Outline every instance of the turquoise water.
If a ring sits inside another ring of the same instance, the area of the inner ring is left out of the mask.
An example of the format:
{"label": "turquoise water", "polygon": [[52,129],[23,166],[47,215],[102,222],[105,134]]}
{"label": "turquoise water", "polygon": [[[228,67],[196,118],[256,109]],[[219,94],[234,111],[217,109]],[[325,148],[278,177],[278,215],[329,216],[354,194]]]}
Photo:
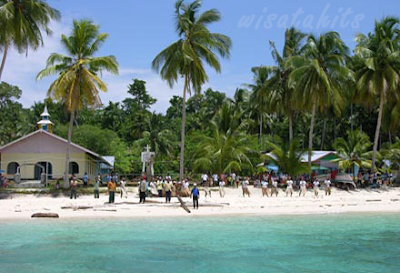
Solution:
{"label": "turquoise water", "polygon": [[54,220],[35,220],[0,223],[0,272],[192,272],[400,272],[400,215],[387,215],[342,215],[243,217],[207,217],[142,219]]}

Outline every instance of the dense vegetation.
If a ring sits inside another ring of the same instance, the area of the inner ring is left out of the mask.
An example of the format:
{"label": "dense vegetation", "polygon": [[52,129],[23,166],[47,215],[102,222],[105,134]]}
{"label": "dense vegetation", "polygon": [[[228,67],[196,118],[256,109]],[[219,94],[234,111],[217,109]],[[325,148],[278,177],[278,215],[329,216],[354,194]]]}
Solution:
{"label": "dense vegetation", "polygon": [[[55,126],[54,133],[66,138],[70,132],[72,141],[103,155],[116,155],[116,170],[121,173],[141,173],[140,153],[147,144],[156,152],[155,173],[160,174],[168,173],[178,176],[182,158],[186,176],[204,172],[253,174],[265,170],[255,167],[264,160],[275,160],[261,155],[271,150],[277,164],[286,172],[293,175],[310,170],[309,166],[301,164],[298,156],[312,150],[337,150],[345,157],[338,163],[343,170],[350,170],[354,165],[373,170],[385,168],[384,159],[390,160],[396,169],[400,164],[400,149],[398,125],[400,120],[400,20],[390,16],[376,22],[373,32],[357,36],[357,46],[351,51],[342,40],[338,32],[329,32],[318,35],[302,33],[293,27],[285,32],[284,48],[280,51],[271,40],[271,53],[276,65],[249,68],[254,74],[253,81],[238,87],[233,97],[229,97],[221,90],[201,89],[208,79],[203,66],[203,61],[217,71],[221,70],[216,53],[223,57],[229,56],[230,39],[223,35],[208,32],[207,25],[220,20],[219,11],[212,10],[199,14],[200,0],[186,5],[181,0],[176,3],[177,29],[180,39],[156,56],[152,66],[172,85],[180,77],[186,80],[182,97],[173,95],[166,113],[150,112],[151,108],[156,102],[147,89],[144,81],[135,78],[127,88],[127,97],[121,102],[110,102],[106,105],[99,104],[97,89],[105,91],[105,86],[98,76],[101,69],[118,73],[118,64],[113,56],[91,58],[99,46],[108,36],[98,32],[98,27],[89,21],[75,21],[71,37],[63,36],[63,43],[71,56],[54,54],[49,57],[47,68],[40,72],[39,78],[55,72],[59,77],[49,88],[50,97],[25,109],[18,101],[23,91],[9,83],[1,82],[0,87],[0,146],[36,129],[36,123],[46,103]],[[10,43],[18,43],[19,36],[12,29],[7,33],[0,33],[0,49],[6,51]],[[81,33],[89,33],[84,44],[91,46],[83,52],[78,51],[75,43]],[[46,6],[43,12],[51,12],[43,18],[58,18],[58,12]],[[7,24],[1,18],[3,1],[0,1],[0,25]],[[77,78],[81,85],[74,85]]]}

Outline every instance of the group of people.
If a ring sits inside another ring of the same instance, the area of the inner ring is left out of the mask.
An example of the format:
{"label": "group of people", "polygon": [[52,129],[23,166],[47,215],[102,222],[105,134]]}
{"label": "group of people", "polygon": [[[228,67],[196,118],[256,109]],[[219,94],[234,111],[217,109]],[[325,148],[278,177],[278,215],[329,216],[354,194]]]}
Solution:
{"label": "group of people", "polygon": [[[294,181],[291,176],[287,176],[281,180],[281,185],[282,183],[286,187],[285,191],[286,195],[292,197],[294,192],[294,188],[296,184],[299,191],[299,195],[304,197],[307,191],[307,186],[311,187],[313,188],[314,196],[318,197],[319,193],[320,183],[318,179],[316,178],[313,179],[312,186],[305,180],[304,176],[300,177],[297,181]],[[262,196],[278,196],[279,190],[279,185],[278,180],[271,175],[264,175],[261,180],[256,179],[254,183],[254,188],[261,187],[262,192]],[[324,185],[325,195],[331,195],[331,184],[330,176],[327,176],[323,183]],[[248,196],[250,197],[250,193],[248,187],[249,183],[248,178],[242,182],[243,197]]]}

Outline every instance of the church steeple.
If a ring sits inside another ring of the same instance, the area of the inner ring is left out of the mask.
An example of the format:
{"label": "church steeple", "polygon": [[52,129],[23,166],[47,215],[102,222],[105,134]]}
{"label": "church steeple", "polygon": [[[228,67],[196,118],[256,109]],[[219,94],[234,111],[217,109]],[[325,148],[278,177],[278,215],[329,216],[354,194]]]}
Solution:
{"label": "church steeple", "polygon": [[41,120],[37,123],[39,128],[39,129],[52,133],[52,127],[53,123],[50,120],[50,114],[49,114],[47,109],[47,105],[46,104],[42,114],[41,115]]}

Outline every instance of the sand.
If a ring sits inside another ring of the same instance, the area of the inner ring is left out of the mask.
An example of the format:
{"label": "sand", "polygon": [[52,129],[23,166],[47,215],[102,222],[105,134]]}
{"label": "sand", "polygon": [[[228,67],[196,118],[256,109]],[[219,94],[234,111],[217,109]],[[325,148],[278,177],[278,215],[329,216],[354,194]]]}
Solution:
{"label": "sand", "polygon": [[59,197],[26,195],[12,195],[5,199],[0,200],[0,221],[8,219],[29,219],[33,213],[51,212],[56,213],[62,218],[105,218],[160,217],[185,217],[208,216],[239,215],[286,215],[309,214],[358,213],[365,212],[380,213],[387,212],[396,213],[400,212],[400,188],[392,188],[385,190],[367,190],[361,189],[354,191],[345,191],[332,189],[332,196],[325,196],[323,189],[319,193],[319,197],[315,198],[312,191],[309,189],[305,197],[299,197],[296,190],[292,197],[286,197],[285,192],[280,189],[278,197],[262,197],[261,189],[250,187],[251,197],[243,197],[241,189],[235,189],[225,188],[226,194],[224,198],[220,198],[218,191],[213,191],[211,196],[205,197],[202,191],[199,201],[199,210],[193,210],[191,198],[183,198],[192,213],[188,213],[181,208],[177,198],[173,197],[170,204],[164,204],[165,198],[147,198],[150,203],[138,204],[139,200],[136,188],[129,188],[129,197],[121,199],[118,194],[115,199],[116,204],[108,204],[108,195],[102,193],[99,199],[94,199],[92,195],[80,196],[74,201],[64,196]]}

